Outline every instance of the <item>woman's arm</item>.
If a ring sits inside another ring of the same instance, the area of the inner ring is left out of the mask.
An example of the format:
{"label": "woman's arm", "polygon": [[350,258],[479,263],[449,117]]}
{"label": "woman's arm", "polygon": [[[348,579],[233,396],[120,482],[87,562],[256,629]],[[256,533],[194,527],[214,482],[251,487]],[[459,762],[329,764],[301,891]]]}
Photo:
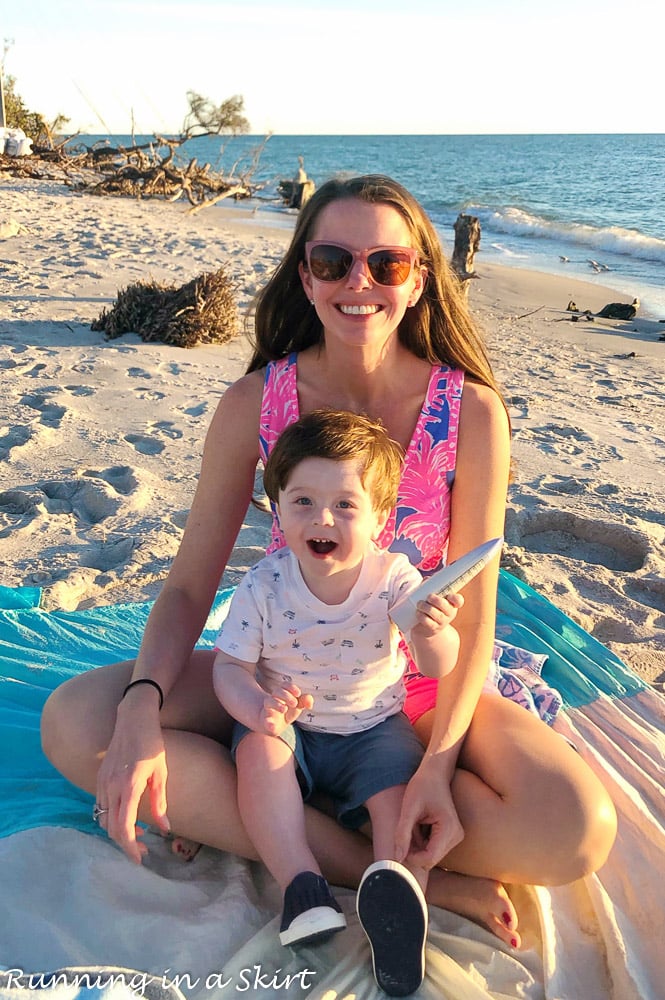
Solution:
{"label": "woman's arm", "polygon": [[[243,378],[226,391],[216,410],[206,438],[199,480],[179,551],[148,620],[131,680],[150,678],[158,683],[166,697],[187,662],[203,627],[251,498],[258,457],[259,421],[263,375],[257,372]],[[107,832],[138,863],[145,850],[136,840],[135,826],[139,801],[146,787],[150,789],[151,811],[156,824],[168,831],[166,811],[166,764],[160,724],[158,691],[151,685],[138,685],[128,690],[118,707],[114,733],[99,770],[97,782],[97,801],[107,809]]]}
{"label": "woman's arm", "polygon": [[[408,853],[412,830],[421,823],[432,828],[425,850],[418,853],[417,862],[429,868],[438,862],[464,836],[451,801],[450,787],[461,746],[471,721],[489,668],[494,641],[499,561],[498,557],[465,587],[464,602],[454,622],[460,639],[457,667],[441,679],[430,739],[421,766],[407,788],[397,838],[404,856]],[[503,534],[510,461],[510,447],[508,418],[500,398],[489,388],[467,380],[462,400],[455,480],[452,492],[451,521],[448,561],[453,561],[483,542]]]}
{"label": "woman's arm", "polygon": [[182,540],[167,579],[149,617],[132,679],[150,677],[159,682],[166,696],[187,659],[200,635],[251,499],[258,458],[259,422],[262,375],[258,373],[243,378],[228,389],[219,403],[207,433],[198,483]]}

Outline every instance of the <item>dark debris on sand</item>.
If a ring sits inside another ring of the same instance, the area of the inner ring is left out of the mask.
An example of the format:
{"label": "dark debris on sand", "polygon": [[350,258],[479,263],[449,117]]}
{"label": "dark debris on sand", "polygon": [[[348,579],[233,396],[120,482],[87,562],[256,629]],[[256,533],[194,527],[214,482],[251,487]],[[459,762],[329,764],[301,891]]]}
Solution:
{"label": "dark debris on sand", "polygon": [[116,302],[110,310],[104,309],[99,317],[91,323],[91,330],[104,332],[108,340],[130,332],[136,333],[145,342],[159,342],[187,348],[201,344],[226,343],[238,332],[238,313],[232,286],[223,268],[213,273],[205,273],[179,287],[156,282],[137,282],[118,292]]}

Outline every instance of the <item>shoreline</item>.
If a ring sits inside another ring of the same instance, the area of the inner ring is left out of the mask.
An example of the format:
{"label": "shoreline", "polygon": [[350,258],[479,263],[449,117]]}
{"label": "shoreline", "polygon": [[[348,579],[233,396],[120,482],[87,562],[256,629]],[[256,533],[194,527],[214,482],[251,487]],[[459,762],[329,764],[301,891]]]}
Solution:
{"label": "shoreline", "polygon": [[[249,348],[242,333],[228,343],[185,349],[144,342],[132,334],[108,342],[88,326],[128,283],[153,279],[178,285],[223,264],[233,282],[241,318],[288,243],[292,225],[269,225],[261,212],[248,219],[231,207],[214,207],[190,217],[183,205],[77,194],[57,182],[11,180],[0,192],[0,222],[15,221],[17,233],[0,240],[0,366],[4,388],[0,405],[0,582],[6,586],[42,586],[46,608],[72,608],[155,598],[177,548],[193,492],[205,432],[218,396],[243,372]],[[484,261],[482,252],[476,258],[477,279],[470,287],[470,304],[481,325],[511,413],[516,476],[509,493],[503,565],[555,603],[660,690],[664,689],[665,563],[665,490],[661,471],[665,463],[664,325],[640,313],[632,322],[571,320],[568,301],[596,312],[606,303],[623,299],[615,290],[577,279]],[[231,586],[262,553],[270,530],[267,516],[250,507],[222,584]]]}

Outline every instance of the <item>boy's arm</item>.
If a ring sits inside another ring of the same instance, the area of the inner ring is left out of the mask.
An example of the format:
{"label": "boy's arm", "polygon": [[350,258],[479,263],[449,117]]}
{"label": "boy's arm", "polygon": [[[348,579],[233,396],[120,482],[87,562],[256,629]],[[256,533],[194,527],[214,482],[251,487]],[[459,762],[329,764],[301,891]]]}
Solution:
{"label": "boy's arm", "polygon": [[417,621],[408,634],[407,640],[416,664],[423,675],[433,678],[440,678],[451,672],[456,665],[460,644],[458,632],[452,625],[458,610],[465,603],[461,594],[451,594],[444,597],[437,594],[430,594],[426,601],[420,601],[417,606]]}
{"label": "boy's arm", "polygon": [[213,668],[213,686],[219,701],[232,717],[252,730],[261,730],[260,720],[266,694],[255,679],[256,664],[238,659],[218,649]]}
{"label": "boy's arm", "polygon": [[256,664],[240,660],[222,651],[218,651],[213,668],[213,685],[218,698],[231,716],[251,730],[277,737],[283,729],[297,719],[303,710],[311,708],[313,704],[313,697],[303,694],[295,684],[268,692],[261,687],[255,677]]}

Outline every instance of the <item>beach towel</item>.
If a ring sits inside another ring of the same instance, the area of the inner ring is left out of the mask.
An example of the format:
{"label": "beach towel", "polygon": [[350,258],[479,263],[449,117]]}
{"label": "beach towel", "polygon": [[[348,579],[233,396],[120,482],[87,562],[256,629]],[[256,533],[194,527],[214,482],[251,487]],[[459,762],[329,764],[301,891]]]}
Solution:
{"label": "beach towel", "polygon": [[[72,674],[134,655],[151,605],[128,604],[71,612],[41,610],[39,588],[0,589],[0,1000],[25,1000],[34,993],[71,1000],[146,996],[156,1000],[216,1000],[242,993],[268,998],[309,997],[319,1000],[374,1000],[382,996],[373,982],[368,945],[355,915],[354,893],[338,892],[350,926],[323,946],[293,950],[278,944],[279,891],[263,866],[203,847],[191,865],[178,861],[160,837],[147,833],[150,852],[143,866],[135,867],[91,822],[92,798],[62,779],[41,755],[38,719],[47,694]],[[430,907],[426,979],[415,997],[460,1000],[518,997],[533,1000],[661,1000],[665,995],[665,962],[657,935],[665,914],[665,799],[663,791],[665,700],[603,646],[523,582],[501,570],[497,624],[497,640],[533,651],[541,658],[543,680],[562,695],[564,706],[553,723],[575,746],[611,791],[619,816],[619,834],[607,864],[597,873],[563,888],[508,887],[520,914],[524,948],[514,953],[484,929],[446,910]],[[215,602],[200,644],[212,646],[232,593],[223,590]]]}

